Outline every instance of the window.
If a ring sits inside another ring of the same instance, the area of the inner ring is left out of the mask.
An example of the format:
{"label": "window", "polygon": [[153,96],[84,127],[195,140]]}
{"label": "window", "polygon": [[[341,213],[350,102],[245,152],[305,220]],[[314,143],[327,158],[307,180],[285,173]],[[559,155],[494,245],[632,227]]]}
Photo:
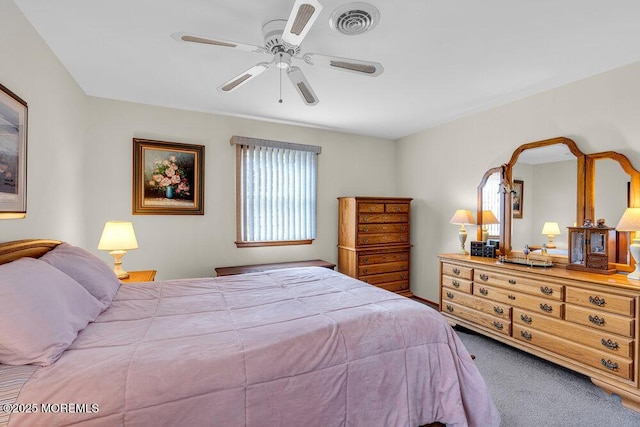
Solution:
{"label": "window", "polygon": [[316,237],[316,202],[317,156],[321,151],[321,147],[234,136],[230,142],[236,145],[236,208],[237,238],[236,243],[237,247],[301,244],[310,244]]}
{"label": "window", "polygon": [[[489,176],[482,190],[482,210],[491,210],[499,222],[501,220],[500,209],[500,203],[502,194],[500,190],[501,182],[501,174],[497,172]],[[500,224],[487,224],[488,234],[491,237],[495,237],[500,235]]]}

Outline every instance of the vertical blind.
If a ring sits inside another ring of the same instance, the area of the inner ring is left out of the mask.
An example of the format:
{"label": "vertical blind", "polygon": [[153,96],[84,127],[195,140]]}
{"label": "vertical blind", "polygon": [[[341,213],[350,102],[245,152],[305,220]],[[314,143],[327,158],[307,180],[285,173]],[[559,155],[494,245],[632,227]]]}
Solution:
{"label": "vertical blind", "polygon": [[313,240],[316,235],[316,192],[318,147],[239,137],[233,137],[232,142],[238,145],[238,188],[239,242],[263,242]]}

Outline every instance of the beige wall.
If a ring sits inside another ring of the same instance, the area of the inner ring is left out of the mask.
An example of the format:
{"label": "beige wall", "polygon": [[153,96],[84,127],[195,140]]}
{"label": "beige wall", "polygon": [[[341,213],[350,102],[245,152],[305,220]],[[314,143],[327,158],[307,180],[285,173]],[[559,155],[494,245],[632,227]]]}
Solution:
{"label": "beige wall", "polygon": [[[434,301],[438,300],[438,253],[455,251],[457,247],[457,226],[447,224],[455,209],[464,208],[475,210],[477,185],[485,171],[508,161],[514,149],[524,143],[560,136],[572,138],[585,153],[615,150],[627,155],[636,168],[640,167],[640,64],[637,63],[443,125],[400,139],[396,151],[398,194],[415,198],[412,231],[413,254],[412,289],[415,294]],[[470,237],[475,236],[475,227],[470,227]]]}

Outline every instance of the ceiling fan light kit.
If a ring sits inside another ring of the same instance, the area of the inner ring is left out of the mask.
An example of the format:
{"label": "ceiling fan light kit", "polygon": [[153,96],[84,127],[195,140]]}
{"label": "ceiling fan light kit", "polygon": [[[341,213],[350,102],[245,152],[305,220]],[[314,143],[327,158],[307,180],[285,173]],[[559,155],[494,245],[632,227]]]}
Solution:
{"label": "ceiling fan light kit", "polygon": [[[271,54],[274,58],[269,62],[261,62],[232,78],[217,88],[224,93],[233,92],[265,71],[273,64],[282,71],[286,71],[291,82],[305,104],[309,106],[317,105],[319,100],[301,69],[293,64],[294,60],[309,65],[314,65],[351,72],[366,76],[375,77],[383,72],[382,63],[337,57],[308,52],[300,57],[300,45],[322,10],[322,5],[316,0],[296,0],[288,20],[277,19],[269,21],[263,26],[264,46],[257,46],[182,32],[172,34],[173,38],[181,42],[216,46],[263,54]],[[376,17],[369,24],[355,22],[362,18],[351,19],[351,24],[347,24],[346,17],[341,18],[342,25],[349,27],[366,27],[369,31],[377,22],[379,15],[375,7],[362,3],[351,3],[333,11],[334,15],[339,12],[338,18],[346,13],[350,16],[355,15],[343,10],[345,6],[352,11],[354,7]]]}

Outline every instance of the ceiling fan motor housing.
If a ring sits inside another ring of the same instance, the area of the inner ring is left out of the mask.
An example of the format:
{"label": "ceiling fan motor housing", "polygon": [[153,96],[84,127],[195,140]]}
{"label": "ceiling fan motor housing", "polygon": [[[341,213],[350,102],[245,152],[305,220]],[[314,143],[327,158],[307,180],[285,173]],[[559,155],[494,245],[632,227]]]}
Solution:
{"label": "ceiling fan motor housing", "polygon": [[284,52],[292,56],[297,55],[300,51],[300,46],[291,46],[285,43],[282,39],[282,35],[286,25],[287,21],[280,19],[267,22],[263,26],[263,33],[265,44],[265,48],[270,52],[274,54]]}

